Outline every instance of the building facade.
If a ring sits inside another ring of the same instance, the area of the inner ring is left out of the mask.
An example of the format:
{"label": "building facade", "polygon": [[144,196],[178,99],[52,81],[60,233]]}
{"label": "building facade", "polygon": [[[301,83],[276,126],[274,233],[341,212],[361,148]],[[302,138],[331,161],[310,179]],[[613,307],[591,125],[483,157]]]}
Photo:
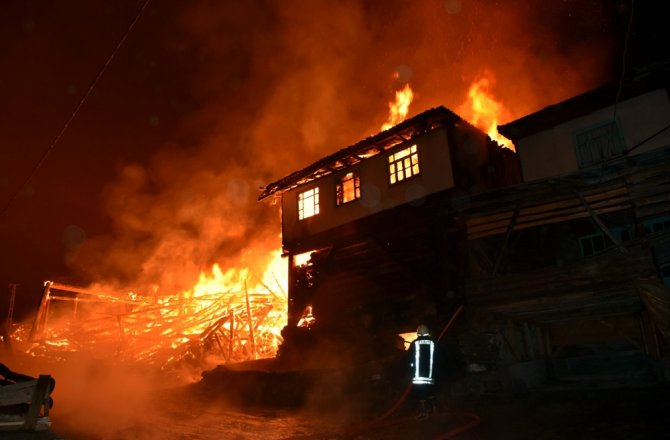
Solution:
{"label": "building facade", "polygon": [[399,333],[412,331],[420,321],[438,325],[461,299],[459,267],[456,254],[458,235],[453,206],[465,195],[519,182],[518,165],[514,153],[500,147],[486,135],[447,109],[440,107],[425,112],[396,126],[331,155],[266,187],[260,199],[281,195],[283,248],[289,260],[289,323],[285,332],[286,348],[309,327],[310,338],[318,339],[320,346],[355,341],[362,351],[352,356],[375,355],[371,351],[393,348]]}

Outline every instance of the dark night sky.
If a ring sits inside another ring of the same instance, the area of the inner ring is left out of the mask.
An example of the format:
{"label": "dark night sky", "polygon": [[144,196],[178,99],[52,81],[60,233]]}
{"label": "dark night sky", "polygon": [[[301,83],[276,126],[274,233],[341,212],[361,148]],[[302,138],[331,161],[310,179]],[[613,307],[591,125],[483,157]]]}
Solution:
{"label": "dark night sky", "polygon": [[[631,0],[497,1],[490,0],[286,1],[152,0],[65,133],[30,179],[26,182],[126,30],[145,0],[69,1],[6,0],[0,8],[0,207],[7,208],[0,218],[0,315],[5,316],[9,283],[18,283],[19,313],[36,307],[44,279],[83,285],[92,282],[144,287],[158,283],[165,291],[190,286],[198,272],[216,262],[227,266],[280,245],[278,207],[256,202],[258,187],[375,132],[387,116],[387,104],[402,81],[409,81],[416,93],[411,115],[440,104],[456,110],[464,101],[469,83],[487,72],[496,77],[493,93],[507,109],[505,122],[620,77]],[[654,25],[661,15],[647,2],[636,1],[627,57],[628,68],[667,53],[665,28]]]}

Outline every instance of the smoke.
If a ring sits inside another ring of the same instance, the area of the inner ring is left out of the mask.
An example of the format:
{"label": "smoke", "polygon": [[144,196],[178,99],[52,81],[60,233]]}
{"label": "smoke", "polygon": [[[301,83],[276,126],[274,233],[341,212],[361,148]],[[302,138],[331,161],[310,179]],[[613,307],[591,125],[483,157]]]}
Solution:
{"label": "smoke", "polygon": [[[201,1],[184,3],[177,15],[163,18],[175,26],[172,44],[193,51],[198,62],[188,69],[190,92],[199,109],[183,116],[174,142],[163,146],[148,159],[119,164],[116,179],[110,182],[100,200],[113,228],[107,235],[85,236],[75,229],[68,230],[69,266],[86,280],[145,293],[175,293],[193,286],[200,272],[209,270],[215,262],[224,268],[247,266],[252,273],[261,274],[270,251],[280,246],[280,214],[278,204],[258,203],[259,188],[335,151],[376,133],[387,115],[387,103],[407,81],[416,92],[409,116],[440,104],[455,110],[466,100],[469,84],[485,75],[494,75],[495,87],[491,90],[505,107],[511,120],[598,85],[612,77],[612,55],[617,46],[610,28],[619,17],[613,1],[584,2],[579,0],[558,2],[511,0],[335,1],[255,0],[240,2]],[[171,385],[148,371],[131,368],[123,364],[90,359],[82,352],[80,358],[55,367],[15,361],[28,374],[52,373],[57,379],[54,416],[74,426],[80,421],[101,438],[111,438],[163,410],[153,391]],[[312,403],[323,397],[335,407],[338,399],[346,399],[333,388],[331,393],[309,396]],[[157,438],[154,432],[126,433],[117,438]],[[220,426],[222,419],[218,415],[202,426]],[[181,422],[178,417],[172,417],[170,428]]]}
{"label": "smoke", "polygon": [[3,357],[3,362],[14,371],[36,377],[42,374],[50,374],[55,380],[55,387],[51,395],[53,403],[50,413],[54,429],[58,432],[69,431],[77,434],[69,438],[103,439],[110,438],[110,433],[121,431],[139,422],[140,416],[150,415],[154,406],[150,400],[152,396],[151,391],[160,388],[166,389],[166,384],[160,384],[155,372],[140,369],[122,363],[106,362],[95,360],[83,353],[74,354],[68,363],[50,362],[43,359],[18,354],[10,355],[6,353]]}
{"label": "smoke", "polygon": [[174,19],[179,28],[180,44],[197,53],[198,64],[192,67],[191,92],[200,109],[183,117],[182,140],[163,147],[148,162],[123,164],[103,196],[104,206],[114,225],[112,235],[92,237],[70,253],[70,266],[94,280],[145,290],[172,292],[190,287],[199,273],[217,262],[224,267],[251,265],[260,270],[269,251],[280,246],[280,219],[278,205],[256,202],[259,188],[332,152],[377,132],[396,89],[409,80],[417,94],[409,115],[441,104],[457,110],[467,98],[468,85],[485,75],[493,75],[496,94],[511,120],[600,84],[611,74],[611,52],[616,46],[608,29],[619,11],[608,1],[583,3],[577,0],[557,3],[514,1],[507,2],[458,0],[363,2],[353,0],[304,2],[261,0],[240,3],[203,0],[185,6]]}

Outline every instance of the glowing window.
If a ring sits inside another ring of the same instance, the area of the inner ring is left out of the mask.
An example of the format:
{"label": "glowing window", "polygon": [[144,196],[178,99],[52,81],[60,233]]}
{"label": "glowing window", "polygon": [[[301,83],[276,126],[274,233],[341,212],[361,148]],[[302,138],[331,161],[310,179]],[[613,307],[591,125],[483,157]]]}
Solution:
{"label": "glowing window", "polygon": [[358,175],[352,172],[351,172],[344,175],[338,182],[336,186],[336,200],[338,206],[360,198],[360,180]]}
{"label": "glowing window", "polygon": [[417,146],[415,145],[399,151],[389,156],[389,171],[390,183],[393,184],[404,180],[408,178],[419,174],[419,160],[417,150]]}
{"label": "glowing window", "polygon": [[317,187],[298,194],[298,215],[300,220],[319,214],[319,188]]}

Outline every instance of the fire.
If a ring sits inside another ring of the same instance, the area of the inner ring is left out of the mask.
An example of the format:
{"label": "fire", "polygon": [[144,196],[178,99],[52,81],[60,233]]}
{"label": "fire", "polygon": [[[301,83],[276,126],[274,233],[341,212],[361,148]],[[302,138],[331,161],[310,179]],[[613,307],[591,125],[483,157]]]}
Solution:
{"label": "fire", "polygon": [[203,369],[214,364],[229,363],[275,356],[281,341],[281,330],[287,322],[287,290],[288,280],[286,260],[281,257],[281,248],[271,252],[264,273],[257,277],[246,267],[223,270],[215,263],[209,272],[202,272],[193,288],[179,293],[158,297],[131,292],[123,295],[103,293],[106,288],[98,286],[86,289],[50,282],[46,283],[44,297],[29,336],[25,328],[17,329],[13,334],[14,340],[32,343],[27,350],[32,354],[65,359],[68,352],[86,352],[101,358],[110,356],[127,360],[143,362],[166,368],[187,360],[192,364],[195,359]]}
{"label": "fire", "polygon": [[389,114],[388,121],[382,125],[381,129],[382,131],[387,130],[401,122],[406,118],[409,110],[409,107],[414,97],[414,94],[408,82],[403,89],[395,92],[395,102],[389,102]]}
{"label": "fire", "polygon": [[470,85],[468,93],[468,101],[461,106],[463,114],[471,114],[469,122],[487,133],[489,137],[500,145],[515,151],[513,143],[508,139],[498,133],[497,126],[504,108],[502,104],[498,102],[490,91],[493,81],[492,76],[488,75],[475,81]]}

